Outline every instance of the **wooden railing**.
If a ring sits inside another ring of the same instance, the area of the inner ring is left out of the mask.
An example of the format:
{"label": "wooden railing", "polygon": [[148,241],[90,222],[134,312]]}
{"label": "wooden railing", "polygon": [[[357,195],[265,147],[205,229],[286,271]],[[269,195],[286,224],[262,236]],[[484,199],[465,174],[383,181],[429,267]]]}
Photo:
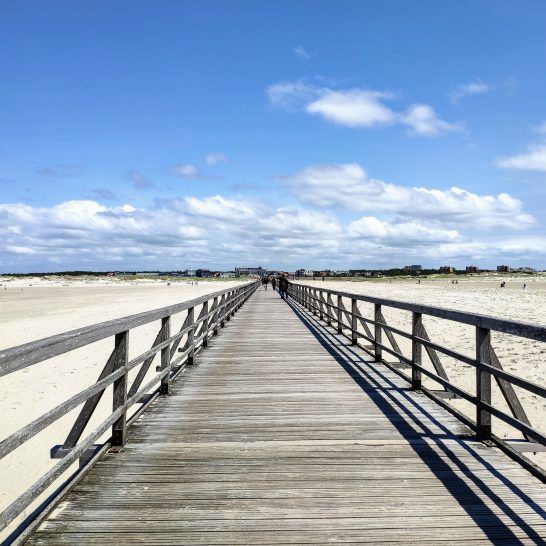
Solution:
{"label": "wooden railing", "polygon": [[[106,450],[119,451],[127,441],[127,429],[158,396],[169,394],[172,380],[187,367],[192,365],[195,353],[207,346],[210,337],[217,335],[218,331],[243,304],[259,285],[259,281],[253,281],[238,287],[212,293],[186,302],[82,328],[9,349],[0,351],[0,377],[109,337],[113,337],[114,347],[96,383],[71,397],[0,442],[0,460],[66,414],[84,404],[63,444],[52,448],[51,457],[62,459],[48,471],[0,514],[0,531],[10,523],[76,461],[80,458],[80,465],[96,461]],[[131,329],[160,320],[160,327],[151,348],[133,359],[128,360],[128,346]],[[106,388],[113,384],[113,402],[111,414],[81,439]],[[171,316],[186,311],[185,319],[178,333],[171,334]],[[155,357],[160,352],[160,363],[153,378],[142,385]],[[101,445],[93,444],[111,428],[111,438]],[[140,365],[139,371],[129,388],[128,372]],[[128,420],[127,415],[130,408],[139,401],[142,405]],[[200,307],[199,315],[195,319],[195,309]]]}
{"label": "wooden railing", "polygon": [[[546,327],[471,313],[411,303],[344,292],[290,282],[288,292],[289,296],[329,325],[335,327],[337,331],[371,354],[375,362],[381,362],[410,383],[413,389],[422,391],[456,416],[476,432],[477,438],[486,443],[493,442],[542,480],[546,480],[546,471],[523,456],[521,452],[545,451],[546,435],[531,424],[515,391],[514,385],[546,400],[546,387],[504,370],[491,344],[491,330],[546,343]],[[431,341],[423,323],[423,314],[475,327],[475,357],[471,358],[455,350]],[[442,354],[469,365],[475,369],[476,393],[472,394],[451,382],[437,354]],[[388,325],[382,312],[382,308],[391,308],[411,313],[411,332]],[[524,442],[509,442],[494,435],[492,431],[492,415],[523,434]],[[455,397],[461,398],[475,405],[475,421],[469,418],[444,400]],[[495,379],[511,413],[504,412],[492,404],[492,378]],[[394,333],[411,341],[411,356],[404,355],[398,344]],[[442,386],[441,391],[425,388],[422,383],[423,374]],[[371,303],[373,319],[365,317],[358,307],[359,302]],[[434,371],[423,366],[423,347],[430,358]],[[397,362],[388,362],[382,357],[385,352],[397,358]],[[365,339],[370,345],[361,345],[358,339]],[[411,376],[403,372],[404,367],[411,370]],[[389,344],[384,343],[383,332]]]}

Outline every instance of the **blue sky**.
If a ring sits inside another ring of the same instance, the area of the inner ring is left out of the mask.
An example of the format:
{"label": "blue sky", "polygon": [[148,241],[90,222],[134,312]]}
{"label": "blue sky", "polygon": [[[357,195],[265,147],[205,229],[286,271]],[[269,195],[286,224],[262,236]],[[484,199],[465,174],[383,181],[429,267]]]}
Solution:
{"label": "blue sky", "polygon": [[226,269],[242,264],[282,267],[392,267],[411,262],[426,265],[546,265],[546,242],[543,215],[546,195],[546,59],[544,44],[545,2],[379,2],[130,1],[80,3],[53,1],[4,3],[0,23],[0,271],[211,267]]}

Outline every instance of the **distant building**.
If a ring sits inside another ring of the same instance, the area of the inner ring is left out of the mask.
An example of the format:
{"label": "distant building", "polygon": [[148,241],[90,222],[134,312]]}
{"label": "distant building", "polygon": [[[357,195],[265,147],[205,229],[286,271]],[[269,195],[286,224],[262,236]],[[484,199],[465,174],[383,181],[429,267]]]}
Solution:
{"label": "distant building", "polygon": [[531,267],[521,267],[517,269],[517,272],[524,273],[528,273],[532,274],[533,273],[537,273],[537,270]]}
{"label": "distant building", "polygon": [[236,267],[235,270],[235,275],[238,276],[257,276],[261,277],[264,275],[265,271],[262,267]]}
{"label": "distant building", "polygon": [[235,276],[235,272],[231,271],[226,271],[228,272],[221,272],[220,275],[221,278],[228,278],[233,277]]}
{"label": "distant building", "polygon": [[187,269],[186,272],[186,276],[193,277],[195,277],[197,273],[198,272],[194,269]]}
{"label": "distant building", "polygon": [[420,271],[422,270],[422,266],[420,265],[406,265],[408,266],[404,266],[404,270],[407,271]]}
{"label": "distant building", "polygon": [[443,266],[439,268],[439,272],[442,273],[453,273],[455,272],[455,268],[452,266]]}
{"label": "distant building", "polygon": [[471,265],[473,266],[466,266],[465,271],[468,273],[477,273],[479,269],[477,268],[479,267],[475,266]]}
{"label": "distant building", "polygon": [[299,269],[295,271],[295,276],[300,277],[304,277],[302,276],[308,277],[312,277],[313,275],[313,270],[303,269]]}
{"label": "distant building", "polygon": [[497,267],[497,272],[503,272],[507,273],[512,271],[512,269],[510,266],[506,265],[500,265],[498,266]]}
{"label": "distant building", "polygon": [[210,278],[215,276],[215,273],[207,269],[198,269],[196,272],[196,276],[200,278]]}

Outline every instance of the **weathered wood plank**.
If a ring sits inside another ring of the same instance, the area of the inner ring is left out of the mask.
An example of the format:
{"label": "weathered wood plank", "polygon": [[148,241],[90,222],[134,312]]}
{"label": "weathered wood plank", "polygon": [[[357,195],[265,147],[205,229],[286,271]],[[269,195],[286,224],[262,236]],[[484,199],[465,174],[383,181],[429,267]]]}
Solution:
{"label": "weathered wood plank", "polygon": [[[224,335],[210,338],[209,347],[173,385],[172,394],[153,405],[131,429],[126,447],[119,453],[105,455],[32,536],[29,544],[314,544],[342,542],[378,544],[479,544],[542,543],[546,536],[546,487],[503,453],[473,440],[470,430],[421,393],[404,390],[405,382],[384,366],[371,362],[369,355],[324,325],[307,308],[293,308],[272,291],[257,291],[233,321],[227,322]],[[324,301],[317,306],[323,316],[330,312]]]}

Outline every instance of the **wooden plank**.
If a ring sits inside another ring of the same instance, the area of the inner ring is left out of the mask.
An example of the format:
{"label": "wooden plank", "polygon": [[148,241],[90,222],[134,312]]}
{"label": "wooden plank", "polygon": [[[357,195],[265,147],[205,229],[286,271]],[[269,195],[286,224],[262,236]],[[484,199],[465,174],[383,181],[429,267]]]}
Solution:
{"label": "wooden plank", "polygon": [[546,537],[545,513],[546,487],[498,450],[471,439],[471,431],[420,392],[404,390],[405,382],[384,366],[373,363],[367,353],[322,323],[302,304],[294,313],[294,300],[284,301],[274,292],[258,291],[227,326],[222,336],[210,337],[208,350],[201,353],[194,366],[174,382],[170,396],[157,403],[132,428],[123,452],[107,455],[88,474],[31,537],[28,544],[288,544],[346,542],[375,544],[542,543]]}

